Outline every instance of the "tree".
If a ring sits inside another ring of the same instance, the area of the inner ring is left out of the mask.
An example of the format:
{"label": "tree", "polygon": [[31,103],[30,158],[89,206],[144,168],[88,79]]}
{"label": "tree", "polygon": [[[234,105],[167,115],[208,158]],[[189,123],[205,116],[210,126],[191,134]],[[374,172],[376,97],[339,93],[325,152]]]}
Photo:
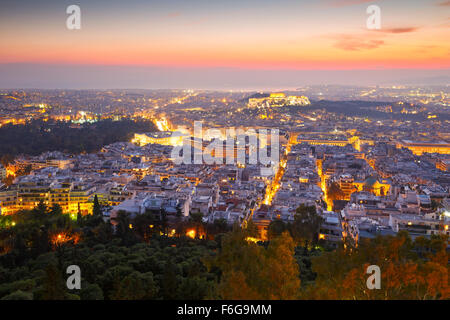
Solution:
{"label": "tree", "polygon": [[160,214],[160,218],[159,222],[160,228],[163,234],[166,235],[168,234],[169,223],[168,221],[167,212],[163,209],[161,209]]}
{"label": "tree", "polygon": [[65,294],[64,283],[62,279],[62,275],[54,264],[50,264],[52,265],[47,266],[45,270],[45,276],[43,280],[43,287],[42,300],[64,300]]}
{"label": "tree", "polygon": [[185,234],[185,225],[183,219],[182,211],[180,207],[177,207],[176,214],[175,218],[174,225],[175,232],[178,237]]}
{"label": "tree", "polygon": [[82,300],[103,300],[104,298],[103,292],[101,288],[98,284],[90,284],[83,286],[80,292],[80,295]]}
{"label": "tree", "polygon": [[71,128],[71,123],[69,122],[35,119],[19,125],[8,124],[0,127],[0,154],[9,156],[1,158],[4,163],[10,162],[13,157],[20,154],[38,155],[46,151],[58,151],[75,153],[88,152],[94,152],[100,150],[103,146],[120,141],[129,141],[134,133],[139,132],[145,132],[158,131],[151,120],[141,120],[123,119],[119,121],[113,121],[109,119],[103,120],[90,124],[85,124],[80,128]]}
{"label": "tree", "polygon": [[258,227],[256,225],[251,218],[247,223],[247,227],[245,230],[248,236],[251,237],[255,238],[259,238],[260,234],[259,233]]}
{"label": "tree", "polygon": [[1,298],[1,300],[33,300],[33,293],[29,292],[25,292],[20,290],[18,290],[14,292]]}
{"label": "tree", "polygon": [[130,245],[134,244],[139,240],[136,236],[133,231],[132,219],[130,217],[130,213],[129,213],[125,211],[119,211],[115,220],[117,222],[116,229],[116,235],[122,240],[125,245]]}
{"label": "tree", "polygon": [[318,234],[320,226],[323,222],[323,218],[318,215],[315,206],[306,206],[303,204],[296,209],[296,213],[294,216],[294,222],[290,226],[291,234],[295,241],[299,243],[303,243],[306,248],[308,244],[316,242],[318,238]]}
{"label": "tree", "polygon": [[138,215],[134,218],[133,225],[134,225],[134,229],[136,233],[142,241],[148,242],[149,241],[151,236],[154,232],[154,226],[159,221],[157,221],[152,213],[146,212],[146,213]]}
{"label": "tree", "polygon": [[273,239],[279,236],[285,231],[287,230],[287,226],[282,220],[278,219],[273,221],[269,224],[268,235],[269,240]]}
{"label": "tree", "polygon": [[226,220],[224,219],[217,219],[211,224],[207,224],[206,229],[208,236],[212,236],[214,239],[214,236],[223,233],[225,233],[231,229]]}
{"label": "tree", "polygon": [[176,296],[178,284],[175,265],[170,259],[166,264],[166,266],[162,281],[162,297],[166,300],[172,300],[176,299]]}
{"label": "tree", "polygon": [[[129,299],[201,299],[215,297],[214,293],[216,274],[208,272],[203,259],[212,256],[218,245],[216,241],[199,241],[194,239],[176,238],[160,236],[158,231],[146,242],[136,236],[139,226],[137,220],[122,211],[117,220],[117,234],[112,234],[110,223],[104,223],[101,216],[99,222],[94,219],[80,228],[67,215],[55,216],[51,214],[36,214],[30,210],[6,217],[0,216],[0,273],[0,299],[5,297],[19,290],[32,293],[34,299]],[[66,267],[73,264],[81,266],[83,276],[82,289],[73,294],[66,292],[65,280],[61,274]],[[73,234],[79,234],[79,241],[72,244],[64,241],[54,250],[49,246],[43,245],[61,233],[61,239],[65,239]],[[89,214],[86,219],[96,218]],[[146,224],[146,229],[152,229]]]}
{"label": "tree", "polygon": [[116,300],[138,300],[147,299],[145,300],[153,299],[157,289],[153,280],[153,276],[151,272],[144,274],[137,272],[133,272],[133,273],[125,277],[120,283],[116,290],[111,297],[111,299]]}
{"label": "tree", "polygon": [[58,204],[53,204],[51,208],[50,209],[50,214],[54,215],[55,216],[61,216],[63,213],[63,211],[60,205]]}
{"label": "tree", "polygon": [[200,233],[205,231],[204,230],[203,215],[201,212],[191,212],[190,215],[189,219],[190,225],[194,228],[195,232],[195,237],[198,238],[200,237]]}
{"label": "tree", "polygon": [[247,284],[247,280],[245,274],[241,271],[236,271],[232,270],[228,272],[223,274],[221,281],[219,285],[219,293],[221,298],[225,300],[261,300],[262,296],[256,289],[251,287]]}
{"label": "tree", "polygon": [[45,204],[43,200],[40,200],[38,204],[32,211],[32,212],[40,218],[42,218],[42,216],[47,214],[48,212],[48,208],[46,204]]}
{"label": "tree", "polygon": [[226,299],[262,299],[263,296],[259,289],[258,285],[261,285],[261,273],[264,263],[263,248],[253,243],[249,243],[245,240],[247,236],[246,232],[243,232],[236,227],[232,232],[226,234],[223,238],[220,252],[212,261],[208,261],[210,267],[216,267],[221,270],[222,274],[218,288],[218,293],[221,298]]}
{"label": "tree", "polygon": [[80,203],[78,203],[78,208],[76,221],[77,221],[78,226],[82,227],[84,223],[84,221],[81,211],[80,207]]}
{"label": "tree", "polygon": [[93,215],[97,216],[101,216],[103,215],[102,213],[101,206],[100,206],[97,194],[94,197],[93,211]]}
{"label": "tree", "polygon": [[182,278],[181,282],[178,288],[177,299],[188,300],[202,300],[209,295],[212,294],[213,288],[212,283],[205,278],[197,276]]}
{"label": "tree", "polygon": [[286,230],[281,235],[275,238],[271,241],[267,250],[266,251],[266,262],[262,271],[263,275],[263,281],[267,283],[267,287],[263,289],[269,294],[268,299],[280,299],[282,300],[297,299],[298,297],[300,285],[299,267],[294,257],[295,244],[292,238]]}
{"label": "tree", "polygon": [[211,263],[210,266],[217,266],[222,272],[222,274],[218,288],[218,293],[221,298],[226,299],[294,299],[298,296],[300,284],[298,265],[294,258],[294,243],[290,235],[286,232],[271,241],[267,249],[252,242],[246,241],[246,233],[236,229],[224,237],[221,250]]}
{"label": "tree", "polygon": [[[315,284],[308,287],[304,292],[303,297],[307,299],[407,299],[419,300],[428,299],[450,299],[450,288],[448,280],[448,254],[445,250],[447,243],[445,238],[435,238],[435,250],[430,250],[426,260],[422,260],[413,250],[419,246],[426,247],[426,243],[421,238],[419,243],[413,243],[407,233],[400,232],[394,237],[390,236],[361,241],[357,248],[348,249],[341,247],[334,251],[328,252],[312,259],[312,270],[317,273]],[[367,277],[366,270],[369,265],[378,265],[381,270],[381,290],[367,290]]]}

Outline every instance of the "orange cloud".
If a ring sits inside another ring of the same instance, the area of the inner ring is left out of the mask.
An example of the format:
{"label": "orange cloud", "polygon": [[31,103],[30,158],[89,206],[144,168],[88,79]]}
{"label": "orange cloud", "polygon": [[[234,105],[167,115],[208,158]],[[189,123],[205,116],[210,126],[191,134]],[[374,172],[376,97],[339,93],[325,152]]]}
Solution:
{"label": "orange cloud", "polygon": [[336,48],[341,49],[347,51],[355,51],[375,49],[380,47],[385,43],[383,40],[377,39],[369,39],[368,37],[364,36],[344,35],[340,35],[337,40],[333,46]]}

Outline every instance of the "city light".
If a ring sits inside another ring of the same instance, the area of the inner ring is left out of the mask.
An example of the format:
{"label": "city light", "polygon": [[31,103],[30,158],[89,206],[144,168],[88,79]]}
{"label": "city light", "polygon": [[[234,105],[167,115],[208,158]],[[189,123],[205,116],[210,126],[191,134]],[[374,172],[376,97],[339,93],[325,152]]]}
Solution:
{"label": "city light", "polygon": [[186,236],[191,237],[189,238],[195,239],[196,235],[196,231],[194,229],[190,229],[192,230],[188,230],[186,233]]}
{"label": "city light", "polygon": [[251,237],[247,237],[244,239],[248,242],[256,243],[261,241],[262,240],[257,238]]}

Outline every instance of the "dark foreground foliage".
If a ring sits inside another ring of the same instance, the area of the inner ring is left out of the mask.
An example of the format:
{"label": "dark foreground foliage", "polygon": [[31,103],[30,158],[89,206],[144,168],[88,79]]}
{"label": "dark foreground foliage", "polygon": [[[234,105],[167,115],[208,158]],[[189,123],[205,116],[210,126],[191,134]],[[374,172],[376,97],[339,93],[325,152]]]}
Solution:
{"label": "dark foreground foliage", "polygon": [[[401,233],[394,237],[379,237],[373,240],[360,242],[357,248],[343,245],[335,250],[326,250],[320,244],[308,240],[313,234],[304,228],[304,223],[315,224],[315,219],[307,219],[281,230],[272,227],[270,242],[254,243],[248,240],[254,230],[252,224],[245,230],[236,227],[229,231],[223,228],[202,225],[195,219],[171,226],[158,214],[148,213],[134,218],[124,212],[119,215],[115,233],[110,222],[105,222],[100,214],[72,219],[63,213],[58,206],[48,208],[41,203],[34,210],[21,212],[11,216],[0,216],[0,300],[58,300],[73,299],[96,300],[187,299],[450,299],[448,256],[446,249],[447,239],[439,237],[410,239],[409,234]],[[77,264],[81,270],[81,290],[69,290],[66,285],[66,267]],[[378,265],[381,270],[381,290],[367,290],[367,265]],[[186,238],[183,231],[171,233],[171,227],[209,230],[203,239]],[[314,217],[308,208],[299,208],[298,214],[308,217]]]}

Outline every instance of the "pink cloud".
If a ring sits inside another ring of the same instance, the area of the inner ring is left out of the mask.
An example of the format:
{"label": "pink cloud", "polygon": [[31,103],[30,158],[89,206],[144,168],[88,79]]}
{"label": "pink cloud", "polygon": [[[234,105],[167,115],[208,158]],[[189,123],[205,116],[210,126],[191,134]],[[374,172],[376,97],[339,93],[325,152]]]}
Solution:
{"label": "pink cloud", "polygon": [[394,34],[407,33],[414,32],[420,29],[417,27],[399,27],[397,28],[384,28],[374,31],[385,33],[390,33]]}
{"label": "pink cloud", "polygon": [[167,17],[171,18],[175,18],[180,16],[182,15],[181,12],[172,12],[168,14]]}

